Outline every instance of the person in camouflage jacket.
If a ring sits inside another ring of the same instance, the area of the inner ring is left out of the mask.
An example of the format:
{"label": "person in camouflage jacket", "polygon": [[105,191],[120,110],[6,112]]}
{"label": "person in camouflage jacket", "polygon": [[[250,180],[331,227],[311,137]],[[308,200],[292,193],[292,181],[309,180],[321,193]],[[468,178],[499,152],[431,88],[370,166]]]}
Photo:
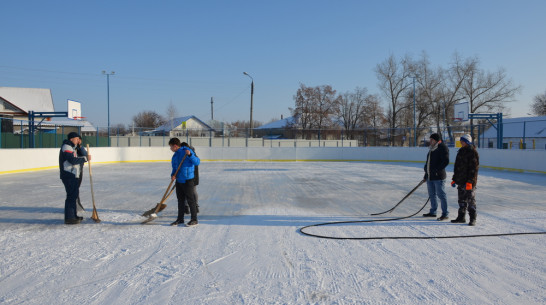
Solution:
{"label": "person in camouflage jacket", "polygon": [[475,192],[479,167],[479,155],[474,145],[473,146],[471,137],[469,134],[461,136],[460,141],[462,146],[459,150],[456,157],[454,168],[454,173],[452,179],[452,186],[457,186],[458,194],[458,205],[459,203],[458,217],[450,222],[457,223],[466,223],[465,215],[468,209],[470,220],[469,225],[474,226],[476,222],[477,211],[476,207]]}

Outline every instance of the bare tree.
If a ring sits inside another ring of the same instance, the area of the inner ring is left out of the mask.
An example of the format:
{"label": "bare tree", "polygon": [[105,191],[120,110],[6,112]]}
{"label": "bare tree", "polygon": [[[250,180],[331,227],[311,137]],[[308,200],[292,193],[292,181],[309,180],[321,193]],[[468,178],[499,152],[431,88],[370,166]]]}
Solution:
{"label": "bare tree", "polygon": [[468,77],[469,77],[476,68],[478,64],[477,58],[472,58],[462,59],[458,53],[454,53],[452,62],[446,72],[445,77],[445,83],[442,89],[443,103],[443,114],[445,118],[446,126],[451,143],[454,141],[451,128],[451,122],[453,118],[453,111],[454,105],[465,99],[465,93],[463,89],[463,85]]}
{"label": "bare tree", "polygon": [[[250,121],[243,121],[239,120],[228,124],[231,126],[235,127],[239,129],[246,129],[250,127]],[[253,119],[253,128],[257,128],[263,125],[263,123],[259,121],[254,121]]]}
{"label": "bare tree", "polygon": [[386,121],[387,121],[385,117],[384,110],[380,105],[380,98],[376,95],[367,95],[365,99],[365,105],[363,113],[361,113],[361,127],[371,127],[375,129],[383,126]]}
{"label": "bare tree", "polygon": [[535,96],[533,104],[531,105],[533,113],[538,116],[546,116],[546,91],[544,94],[540,94],[536,96]]}
{"label": "bare tree", "polygon": [[291,112],[293,117],[295,118],[294,123],[297,126],[291,126],[305,130],[311,128],[313,119],[312,115],[313,111],[313,105],[315,98],[315,93],[313,87],[308,87],[303,84],[300,84],[300,87],[297,91],[294,97],[295,103],[295,108],[288,108]]}
{"label": "bare tree", "polygon": [[[376,95],[367,95],[365,99],[365,106],[360,116],[360,126],[364,128],[368,127],[372,127],[373,145],[378,145],[380,138],[380,132],[378,132],[378,128],[383,127],[386,122],[388,121],[384,113],[384,109],[380,105],[380,98]],[[367,138],[365,134],[364,144],[368,145]]]}
{"label": "bare tree", "polygon": [[179,115],[176,107],[171,100],[167,108],[166,113],[168,119],[171,120]]}
{"label": "bare tree", "polygon": [[[398,125],[398,117],[401,111],[408,107],[406,106],[402,97],[402,94],[413,84],[410,80],[412,73],[411,59],[408,55],[399,61],[392,55],[387,59],[376,66],[375,71],[379,82],[378,86],[390,103],[388,111],[390,128],[394,130]],[[392,144],[394,144],[394,137],[392,140]]]}
{"label": "bare tree", "polygon": [[119,135],[124,135],[129,133],[129,132],[125,125],[120,123],[118,124],[116,124],[111,127],[111,131],[116,134]]}
{"label": "bare tree", "polygon": [[354,132],[362,123],[363,116],[365,115],[366,99],[368,95],[366,88],[359,88],[357,87],[354,92],[347,92],[340,96],[337,100],[335,111],[337,119],[343,126],[349,136],[350,139],[354,139]]}
{"label": "bare tree", "polygon": [[[332,116],[335,111],[335,107],[338,102],[339,96],[336,96],[336,91],[332,89],[332,87],[328,85],[313,87],[308,87],[300,83],[300,87],[294,97],[295,103],[295,107],[290,109],[292,116],[296,119],[290,128],[300,128],[303,130],[309,130],[314,129],[323,130],[332,126]],[[306,135],[310,138],[311,133],[302,133],[302,139]]]}
{"label": "bare tree", "polygon": [[178,115],[178,111],[176,107],[173,103],[171,100],[168,107],[166,111],[167,117],[166,117],[168,121],[169,121],[171,126],[171,130],[175,128],[174,123],[174,117],[175,119]]}
{"label": "bare tree", "polygon": [[[512,101],[516,93],[520,91],[520,86],[514,86],[511,80],[507,76],[504,69],[500,68],[497,72],[488,72],[478,69],[476,64],[475,69],[471,70],[469,76],[463,82],[462,88],[469,102],[469,113],[477,113],[478,111],[489,112],[502,111],[505,107],[505,103]],[[474,120],[470,120],[472,126]],[[473,136],[473,130],[471,130],[471,135]]]}
{"label": "bare tree", "polygon": [[418,115],[416,125],[420,127],[431,124],[434,122],[439,130],[443,115],[442,117],[443,99],[444,99],[442,90],[444,86],[444,72],[441,67],[435,68],[437,69],[432,68],[427,54],[423,51],[421,59],[415,64],[416,80],[419,85],[419,99],[416,100],[418,111]]}
{"label": "bare tree", "polygon": [[314,126],[320,130],[332,127],[333,123],[332,116],[335,110],[335,106],[339,101],[340,97],[336,95],[336,91],[329,85],[322,85],[314,88],[315,91],[316,101],[314,109]]}
{"label": "bare tree", "polygon": [[160,115],[153,111],[144,111],[139,113],[133,117],[134,126],[139,127],[156,128],[164,124],[165,124],[166,120]]}

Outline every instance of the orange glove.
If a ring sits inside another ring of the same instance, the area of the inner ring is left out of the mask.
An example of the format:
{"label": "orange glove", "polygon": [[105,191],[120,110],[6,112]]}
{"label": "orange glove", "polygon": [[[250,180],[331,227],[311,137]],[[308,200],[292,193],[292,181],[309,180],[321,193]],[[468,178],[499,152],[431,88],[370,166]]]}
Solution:
{"label": "orange glove", "polygon": [[456,186],[456,185],[455,181],[453,181],[452,180],[451,185],[454,189]]}
{"label": "orange glove", "polygon": [[472,190],[472,183],[466,183],[466,190]]}

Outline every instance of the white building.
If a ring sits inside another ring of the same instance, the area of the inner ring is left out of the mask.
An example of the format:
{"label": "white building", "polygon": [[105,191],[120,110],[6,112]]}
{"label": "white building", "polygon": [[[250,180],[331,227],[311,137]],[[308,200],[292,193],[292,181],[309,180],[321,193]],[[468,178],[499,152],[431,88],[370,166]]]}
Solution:
{"label": "white building", "polygon": [[28,120],[28,115],[29,111],[44,112],[54,112],[54,106],[50,89],[34,88],[0,87],[0,117],[24,120]]}
{"label": "white building", "polygon": [[208,125],[198,118],[193,115],[182,117],[171,119],[168,122],[152,131],[150,133],[154,135],[167,135],[170,137],[180,137],[188,135],[198,137],[207,137],[211,135],[214,136],[214,130]]}
{"label": "white building", "polygon": [[[503,119],[503,147],[507,149],[519,149],[523,148],[530,149],[546,149],[546,116],[540,116],[538,117],[523,117],[519,118]],[[495,128],[491,127],[481,135],[486,147],[492,148],[497,147],[497,131]]]}

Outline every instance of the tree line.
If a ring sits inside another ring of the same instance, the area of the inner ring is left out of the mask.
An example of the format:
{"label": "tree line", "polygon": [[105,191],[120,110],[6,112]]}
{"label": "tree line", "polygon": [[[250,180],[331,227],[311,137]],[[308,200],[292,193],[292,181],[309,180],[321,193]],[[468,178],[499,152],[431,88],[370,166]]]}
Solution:
{"label": "tree line", "polygon": [[[469,102],[469,113],[492,113],[503,112],[507,105],[522,88],[514,84],[503,68],[490,72],[480,68],[480,61],[478,57],[463,58],[456,52],[447,67],[433,66],[424,51],[419,58],[415,59],[408,55],[398,58],[392,55],[375,67],[374,71],[378,81],[379,94],[369,94],[367,88],[357,88],[352,91],[338,94],[330,85],[311,87],[301,84],[294,97],[295,106],[289,110],[296,119],[293,127],[304,129],[326,129],[343,127],[349,135],[356,130],[368,128],[391,128],[389,129],[435,126],[439,128],[445,124],[449,126],[453,120],[453,106],[460,102]],[[381,106],[382,98],[386,101],[386,109]]]}
{"label": "tree line", "polygon": [[[373,69],[378,81],[379,94],[373,94],[365,87],[358,87],[351,91],[339,93],[330,85],[308,86],[301,84],[293,97],[294,107],[288,108],[295,119],[290,127],[302,130],[311,130],[344,129],[351,139],[356,130],[386,128],[394,130],[401,128],[419,128],[431,126],[449,126],[453,124],[453,106],[461,102],[469,102],[469,113],[490,113],[505,112],[509,103],[513,101],[516,94],[521,91],[521,86],[513,84],[503,67],[491,72],[480,67],[480,60],[477,56],[464,58],[459,53],[454,53],[447,67],[433,65],[425,51],[416,59],[407,54],[398,58],[392,54]],[[169,120],[177,116],[175,106],[171,103],[168,108],[166,117],[152,111],[145,111],[133,116],[133,126],[155,128],[164,124]],[[531,110],[535,115],[546,115],[546,93],[535,97]],[[249,127],[249,121],[239,120],[228,125],[243,129]],[[254,122],[254,127],[259,127],[262,122]]]}

